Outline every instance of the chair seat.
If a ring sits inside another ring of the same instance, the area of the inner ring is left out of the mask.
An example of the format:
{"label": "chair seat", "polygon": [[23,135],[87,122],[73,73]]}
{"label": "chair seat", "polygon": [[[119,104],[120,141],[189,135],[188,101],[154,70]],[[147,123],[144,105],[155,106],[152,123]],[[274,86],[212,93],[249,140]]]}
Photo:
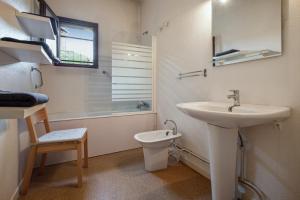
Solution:
{"label": "chair seat", "polygon": [[40,144],[49,143],[64,142],[81,140],[84,136],[87,131],[87,129],[85,128],[79,128],[75,129],[69,129],[65,130],[53,131],[44,135],[37,139]]}

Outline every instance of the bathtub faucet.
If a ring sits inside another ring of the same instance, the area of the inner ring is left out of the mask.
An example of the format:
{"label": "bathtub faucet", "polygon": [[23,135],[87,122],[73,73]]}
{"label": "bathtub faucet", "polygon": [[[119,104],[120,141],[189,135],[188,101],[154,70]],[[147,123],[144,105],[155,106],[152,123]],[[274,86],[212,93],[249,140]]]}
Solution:
{"label": "bathtub faucet", "polygon": [[177,125],[175,121],[171,120],[166,120],[164,123],[164,125],[167,125],[168,122],[172,123],[174,126],[172,129],[173,135],[177,135]]}

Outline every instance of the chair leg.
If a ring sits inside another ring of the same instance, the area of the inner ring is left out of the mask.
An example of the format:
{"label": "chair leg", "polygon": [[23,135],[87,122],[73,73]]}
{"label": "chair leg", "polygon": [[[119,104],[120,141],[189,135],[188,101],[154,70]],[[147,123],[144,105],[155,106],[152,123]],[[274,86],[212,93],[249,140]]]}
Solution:
{"label": "chair leg", "polygon": [[39,171],[39,175],[43,175],[44,174],[45,164],[47,159],[47,155],[49,154],[46,153],[42,154],[42,155]]}
{"label": "chair leg", "polygon": [[82,142],[81,142],[77,144],[77,165],[78,181],[78,187],[81,187],[82,185]]}
{"label": "chair leg", "polygon": [[84,142],[84,168],[88,168],[88,138],[86,135],[86,138]]}
{"label": "chair leg", "polygon": [[32,146],[30,149],[30,151],[29,155],[27,159],[26,168],[25,167],[24,178],[21,193],[22,195],[26,195],[29,189],[30,182],[34,165],[37,151],[37,147],[36,146]]}

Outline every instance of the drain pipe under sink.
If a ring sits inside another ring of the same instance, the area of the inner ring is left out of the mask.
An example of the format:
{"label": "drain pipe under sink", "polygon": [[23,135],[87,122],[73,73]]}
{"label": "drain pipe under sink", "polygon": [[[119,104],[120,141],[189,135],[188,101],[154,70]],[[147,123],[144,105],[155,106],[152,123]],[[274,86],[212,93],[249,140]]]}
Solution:
{"label": "drain pipe under sink", "polygon": [[190,150],[181,146],[173,141],[172,144],[175,148],[182,152],[188,153],[189,154],[205,163],[209,165],[210,164],[209,161],[208,161],[205,159],[199,156]]}
{"label": "drain pipe under sink", "polygon": [[252,191],[258,196],[259,200],[266,200],[266,197],[262,190],[245,178],[245,145],[242,137],[241,132],[239,129],[238,131],[240,143],[239,145],[240,147],[240,175],[238,178],[238,182],[242,185],[248,188]]}

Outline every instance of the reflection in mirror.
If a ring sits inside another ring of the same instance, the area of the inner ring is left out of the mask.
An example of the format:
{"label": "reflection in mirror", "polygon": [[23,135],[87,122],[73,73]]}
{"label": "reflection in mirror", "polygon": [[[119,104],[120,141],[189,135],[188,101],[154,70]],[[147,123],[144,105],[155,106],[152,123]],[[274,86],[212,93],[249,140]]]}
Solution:
{"label": "reflection in mirror", "polygon": [[260,59],[282,55],[282,43],[281,36],[282,38],[281,23],[281,0],[212,0],[213,4],[213,60],[214,66],[219,66]]}

